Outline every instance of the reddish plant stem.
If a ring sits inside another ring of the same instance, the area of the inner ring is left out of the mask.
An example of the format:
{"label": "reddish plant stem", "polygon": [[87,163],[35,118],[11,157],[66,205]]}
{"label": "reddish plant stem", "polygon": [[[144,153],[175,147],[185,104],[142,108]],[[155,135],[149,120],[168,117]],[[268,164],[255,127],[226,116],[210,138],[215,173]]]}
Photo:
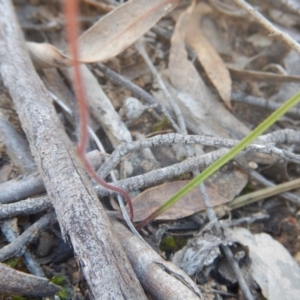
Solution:
{"label": "reddish plant stem", "polygon": [[77,148],[78,156],[82,161],[84,166],[89,174],[97,183],[105,188],[113,191],[123,196],[127,202],[129,207],[130,216],[131,222],[133,219],[133,208],[131,199],[127,192],[121,188],[115,187],[109,184],[99,177],[95,171],[86,158],[85,153],[86,148],[88,140],[88,114],[87,105],[82,78],[79,66],[79,56],[77,44],[77,38],[79,35],[79,30],[77,25],[78,5],[78,0],[64,0],[64,8],[66,19],[66,30],[69,48],[70,53],[73,60],[74,76],[74,80],[75,84],[74,87],[77,99],[79,112],[80,122],[80,137]]}
{"label": "reddish plant stem", "polygon": [[131,222],[133,221],[133,217],[134,215],[132,202],[130,197],[126,191],[124,189],[117,187],[111,185],[105,181],[100,177],[98,175],[93,168],[86,158],[86,156],[82,157],[82,156],[79,157],[82,159],[84,166],[92,178],[100,185],[105,188],[109,190],[111,190],[124,197],[128,205],[129,209],[129,213]]}
{"label": "reddish plant stem", "polygon": [[159,210],[161,211],[156,211],[148,216],[147,218],[140,222],[135,226],[137,230],[139,230],[143,228],[149,224],[151,222],[158,216],[166,210]]}

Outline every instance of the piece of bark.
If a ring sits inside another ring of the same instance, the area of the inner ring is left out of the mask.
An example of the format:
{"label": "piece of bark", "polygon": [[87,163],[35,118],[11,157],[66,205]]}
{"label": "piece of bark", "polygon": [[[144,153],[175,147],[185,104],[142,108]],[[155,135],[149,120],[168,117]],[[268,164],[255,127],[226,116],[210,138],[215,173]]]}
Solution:
{"label": "piece of bark", "polygon": [[95,299],[147,299],[119,242],[112,232],[111,224],[102,207],[83,169],[77,160],[74,149],[59,120],[51,103],[46,89],[37,75],[28,56],[22,35],[18,26],[11,2],[7,0],[0,0],[0,10],[2,14],[0,22],[0,71],[4,84],[9,90],[28,140],[34,157],[48,193],[51,198],[64,238],[70,240],[74,250],[79,264],[90,288],[92,295]]}
{"label": "piece of bark", "polygon": [[120,240],[134,269],[136,274],[144,288],[151,296],[153,299],[166,300],[172,299],[183,300],[187,299],[192,300],[198,300],[202,298],[201,293],[197,286],[186,273],[173,264],[165,261],[151,248],[147,244],[136,237],[124,226],[117,221],[113,221],[114,229]]}
{"label": "piece of bark", "polygon": [[21,272],[13,269],[9,267],[4,264],[0,263],[0,278],[3,278],[0,281],[0,293],[7,295],[21,295],[35,297],[41,297],[52,296],[59,291],[59,287],[54,284],[50,282],[45,278],[39,277]]}

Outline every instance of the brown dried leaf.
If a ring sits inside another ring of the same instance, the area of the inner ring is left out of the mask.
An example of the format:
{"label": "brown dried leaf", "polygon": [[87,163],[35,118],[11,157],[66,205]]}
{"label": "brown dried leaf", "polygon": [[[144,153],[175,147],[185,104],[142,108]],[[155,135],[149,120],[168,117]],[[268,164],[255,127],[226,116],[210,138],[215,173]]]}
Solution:
{"label": "brown dried leaf", "polygon": [[175,98],[179,105],[185,117],[197,128],[199,128],[199,132],[210,135],[224,137],[234,137],[240,139],[251,131],[241,122],[234,117],[229,110],[212,95],[207,88],[204,83],[192,62],[188,60],[187,53],[184,43],[184,33],[185,23],[190,17],[192,6],[188,10],[181,14],[176,24],[171,41],[171,46],[169,60],[169,77],[172,84],[176,90]]}
{"label": "brown dried leaf", "polygon": [[[162,205],[165,201],[175,194],[175,193],[186,185],[190,181],[184,180],[186,181],[176,181],[163,184],[146,190],[133,199],[134,217],[134,221],[137,222],[143,220]],[[194,189],[175,204],[164,213],[157,217],[157,219],[164,220],[174,220],[189,216],[199,211],[205,210],[205,206],[201,198],[200,193],[198,189]],[[212,206],[220,205],[229,201],[220,195],[219,196],[213,188],[207,187],[207,192],[209,196],[212,201]]]}
{"label": "brown dried leaf", "polygon": [[35,67],[35,68],[40,69],[47,68],[60,67],[64,67],[71,66],[72,64],[71,60],[66,56],[60,52],[57,48],[52,45],[47,43],[43,43],[27,42],[27,46],[30,56]]}
{"label": "brown dried leaf", "polygon": [[113,11],[102,18],[82,35],[79,40],[79,49],[82,62],[88,62],[101,61],[106,60],[117,55],[133,43],[161,19],[164,15],[172,10],[179,2],[179,0],[134,0],[125,3]]}
{"label": "brown dried leaf", "polygon": [[[134,221],[137,222],[143,220],[163,204],[168,199],[176,193],[180,189],[186,185],[189,181],[174,181],[157,186],[146,190],[133,199],[134,217]],[[225,174],[222,172],[206,183],[207,192],[213,207],[229,202],[243,189],[247,182],[247,175],[239,170],[231,170],[225,170]],[[200,192],[197,188],[195,188],[174,205],[161,215],[156,218],[160,220],[174,220],[186,217],[200,211],[205,210],[205,206],[202,200]]]}
{"label": "brown dried leaf", "polygon": [[[163,16],[169,12],[178,4],[180,0],[133,0],[123,4],[103,17],[90,28],[81,35],[78,41],[78,45],[81,62],[88,63],[107,60],[117,55],[132,44],[160,20]],[[29,43],[29,50],[34,60],[34,64],[38,62],[39,67],[63,66],[70,65],[70,62],[64,54],[51,45],[43,44]]]}
{"label": "brown dried leaf", "polygon": [[198,59],[201,64],[205,70],[209,78],[217,90],[220,96],[225,103],[227,107],[231,109],[230,97],[231,95],[231,78],[228,69],[219,55],[213,47],[204,33],[201,29],[201,20],[205,14],[210,13],[211,9],[207,4],[203,3],[199,3],[193,10],[186,24],[185,31],[186,35],[185,36],[186,43],[195,51]]}
{"label": "brown dried leaf", "polygon": [[188,10],[182,13],[177,21],[171,41],[171,46],[169,58],[169,75],[171,83],[177,90],[177,95],[178,103],[184,115],[200,129],[202,133],[209,135],[220,136],[224,136],[225,132],[209,115],[209,113],[211,102],[211,98],[205,85],[198,73],[192,62],[188,60],[187,54],[184,42],[184,30],[185,24],[190,16],[190,8]]}

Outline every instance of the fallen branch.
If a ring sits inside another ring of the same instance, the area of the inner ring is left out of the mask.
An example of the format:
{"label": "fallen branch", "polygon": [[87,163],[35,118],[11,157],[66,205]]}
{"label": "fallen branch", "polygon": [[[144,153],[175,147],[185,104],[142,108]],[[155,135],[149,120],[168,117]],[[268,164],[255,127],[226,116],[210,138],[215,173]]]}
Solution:
{"label": "fallen branch", "polygon": [[25,49],[23,37],[18,26],[11,2],[7,0],[0,0],[0,9],[2,13],[0,23],[0,71],[4,84],[10,92],[21,122],[30,144],[31,150],[55,210],[64,238],[71,241],[79,264],[90,288],[92,295],[95,299],[146,299],[144,293],[121,246],[112,231],[111,225],[83,169],[78,162],[73,146],[65,133],[53,107],[47,91],[36,73]]}
{"label": "fallen branch", "polygon": [[48,281],[47,279],[43,278],[17,271],[9,267],[4,264],[0,263],[0,277],[5,280],[0,281],[0,294],[13,295],[20,294],[28,296],[37,297],[41,297],[52,296],[59,291],[59,287]]}
{"label": "fallen branch", "polygon": [[201,294],[197,286],[186,273],[173,264],[165,261],[149,246],[136,237],[120,223],[116,221],[113,222],[114,229],[122,243],[122,244],[135,271],[143,286],[153,299],[167,300],[172,299],[185,299],[194,300],[202,298]]}

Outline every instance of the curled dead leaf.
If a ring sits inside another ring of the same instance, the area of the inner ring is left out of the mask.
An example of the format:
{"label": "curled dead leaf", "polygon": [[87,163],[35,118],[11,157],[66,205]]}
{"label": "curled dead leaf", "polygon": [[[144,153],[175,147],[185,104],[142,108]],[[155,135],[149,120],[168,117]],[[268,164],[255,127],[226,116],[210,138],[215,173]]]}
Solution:
{"label": "curled dead leaf", "polygon": [[209,135],[223,136],[219,133],[224,130],[209,116],[209,111],[211,103],[211,98],[207,88],[192,62],[188,60],[187,53],[184,41],[184,32],[185,24],[188,20],[190,11],[188,9],[181,14],[176,24],[171,40],[171,46],[169,58],[169,73],[170,81],[176,89],[176,99],[183,113],[195,126],[199,127],[202,133]]}
{"label": "curled dead leaf", "polygon": [[52,45],[47,43],[43,43],[27,42],[27,47],[31,58],[34,65],[37,69],[49,68],[58,67],[64,67],[71,66],[71,60],[61,52],[55,47]]}
{"label": "curled dead leaf", "polygon": [[230,98],[231,94],[231,86],[232,84],[230,74],[227,68],[222,59],[211,44],[209,40],[201,29],[201,19],[207,14],[211,13],[211,8],[206,4],[201,2],[193,9],[191,13],[185,28],[185,41],[195,52],[199,61],[203,67],[210,80],[217,90],[220,96],[228,108],[232,109],[231,108]]}
{"label": "curled dead leaf", "polygon": [[[160,20],[166,14],[176,7],[180,0],[133,0],[125,3],[109,13],[102,18],[80,36],[78,43],[78,47],[80,55],[80,62],[87,63],[102,61],[107,60],[117,55],[132,44]],[[30,54],[33,59],[34,64],[40,68],[66,66],[70,65],[70,58],[51,45],[47,44],[27,43]]]}

